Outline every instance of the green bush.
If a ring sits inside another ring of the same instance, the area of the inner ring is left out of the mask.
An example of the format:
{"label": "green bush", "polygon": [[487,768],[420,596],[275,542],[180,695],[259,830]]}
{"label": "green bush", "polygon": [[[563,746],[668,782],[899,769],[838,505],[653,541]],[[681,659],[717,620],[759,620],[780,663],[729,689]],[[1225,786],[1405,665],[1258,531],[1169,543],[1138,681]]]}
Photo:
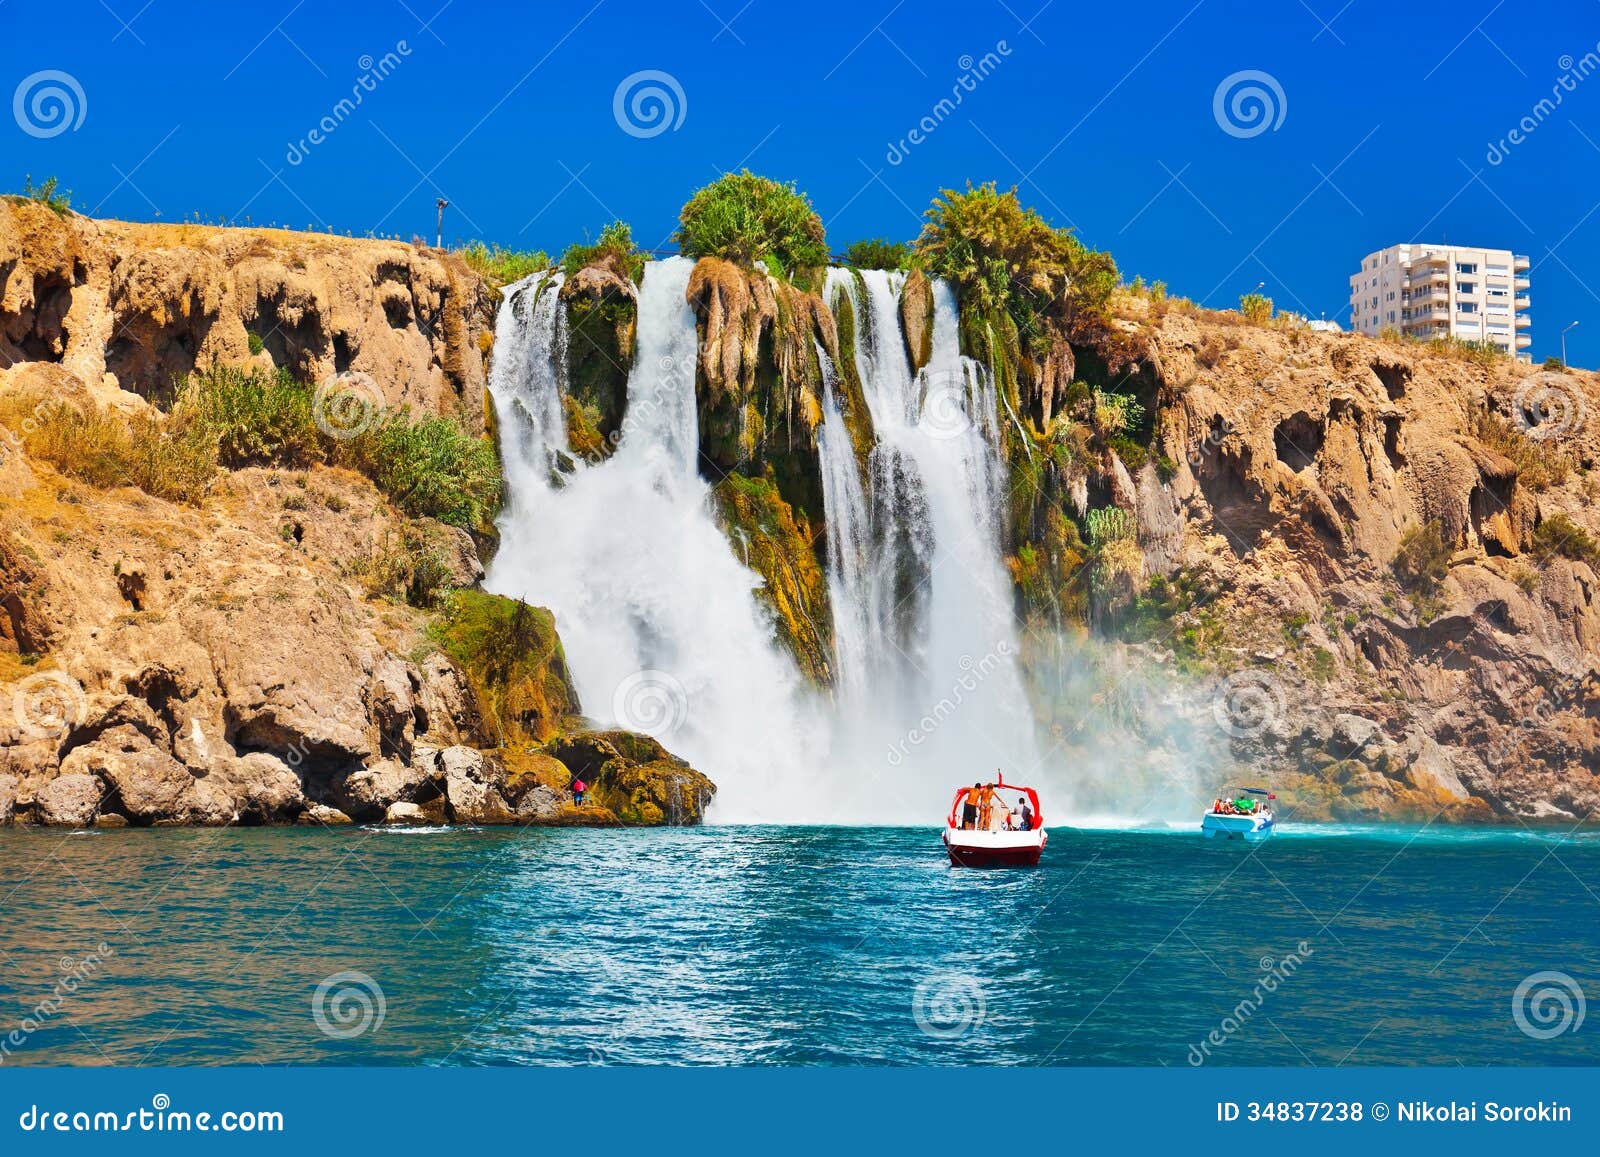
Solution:
{"label": "green bush", "polygon": [[1448,572],[1452,549],[1443,539],[1435,527],[1429,524],[1421,526],[1413,526],[1404,532],[1392,565],[1393,570],[1402,587],[1412,594],[1427,597],[1433,596]]}
{"label": "green bush", "polygon": [[642,278],[646,257],[635,246],[629,225],[621,221],[615,221],[603,228],[597,241],[593,243],[574,243],[564,251],[560,263],[566,275],[570,277],[589,265],[609,265],[615,272],[637,283]]}
{"label": "green bush", "polygon": [[1090,547],[1098,552],[1113,543],[1133,539],[1137,531],[1136,521],[1128,511],[1116,506],[1109,506],[1088,511],[1085,521]]}
{"label": "green bush", "polygon": [[23,196],[27,199],[44,205],[61,217],[66,217],[70,212],[70,191],[57,192],[58,179],[53,176],[45,179],[41,185],[34,186],[29,174],[25,179]]}
{"label": "green bush", "polygon": [[852,268],[866,270],[904,270],[910,267],[913,256],[913,249],[907,242],[893,242],[880,238],[856,241],[850,244],[844,252],[844,263]]}
{"label": "green bush", "polygon": [[552,262],[544,251],[518,251],[496,245],[488,245],[481,241],[473,241],[455,252],[467,265],[487,281],[497,286],[513,283],[533,273],[550,268]]}
{"label": "green bush", "polygon": [[257,369],[218,368],[189,379],[179,389],[172,416],[179,422],[197,425],[210,433],[219,465],[231,469],[254,466],[302,467],[325,460],[325,438],[313,419],[313,391],[282,369],[270,374]]}
{"label": "green bush", "polygon": [[441,605],[451,594],[451,570],[444,554],[431,545],[417,526],[403,526],[397,535],[391,534],[371,556],[358,562],[350,571],[360,579],[367,596],[400,599],[414,607],[430,609]]}
{"label": "green bush", "polygon": [[1010,314],[1023,338],[1035,338],[1047,328],[1047,319],[1058,319],[1070,332],[1089,323],[1105,323],[1111,295],[1120,283],[1115,264],[1109,254],[1088,249],[1067,229],[1054,228],[1034,210],[1022,206],[1014,188],[1002,194],[992,182],[960,192],[946,188],[933,202],[915,249],[931,273],[950,280],[983,316],[1002,310]]}
{"label": "green bush", "polygon": [[219,368],[190,378],[179,386],[173,409],[165,418],[143,413],[130,418],[93,406],[80,410],[62,403],[30,405],[24,398],[9,398],[0,415],[23,430],[27,452],[69,475],[100,487],[134,485],[162,499],[198,502],[219,466],[231,469],[252,466],[302,468],[321,463],[347,465],[362,472],[405,513],[468,528],[487,527],[499,504],[502,486],[499,461],[492,441],[472,435],[453,419],[433,416],[414,421],[404,409],[373,413],[355,435],[343,439],[317,425],[314,389],[284,373]]}
{"label": "green bush", "polygon": [[500,464],[492,442],[471,435],[452,419],[432,417],[413,422],[405,411],[391,411],[354,438],[336,445],[335,460],[349,463],[369,477],[402,510],[413,516],[435,518],[448,524],[468,528],[487,527],[499,505],[502,485]]}
{"label": "green bush", "polygon": [[1134,398],[1128,395],[1104,392],[1097,388],[1092,391],[1092,419],[1097,431],[1108,439],[1115,439],[1129,434],[1138,429],[1144,418],[1144,407]]}
{"label": "green bush", "polygon": [[1248,321],[1258,324],[1263,324],[1271,319],[1273,315],[1274,305],[1272,299],[1261,294],[1252,292],[1244,295],[1240,299],[1240,312]]}
{"label": "green bush", "polygon": [[147,412],[129,418],[91,403],[81,410],[65,403],[40,403],[30,408],[26,398],[8,397],[3,416],[8,426],[21,430],[24,447],[31,456],[54,465],[61,473],[100,488],[132,485],[162,499],[196,503],[204,494],[216,472],[214,445],[207,430],[193,423],[164,422]]}
{"label": "green bush", "polygon": [[1600,545],[1593,536],[1563,513],[1557,513],[1543,520],[1535,529],[1532,536],[1533,549],[1544,558],[1559,556],[1585,563],[1600,571]]}
{"label": "green bush", "polygon": [[827,265],[828,252],[823,224],[807,198],[794,187],[744,171],[738,174],[729,173],[697,191],[681,210],[677,239],[683,254],[696,258],[712,256],[747,265],[774,259],[787,272]]}

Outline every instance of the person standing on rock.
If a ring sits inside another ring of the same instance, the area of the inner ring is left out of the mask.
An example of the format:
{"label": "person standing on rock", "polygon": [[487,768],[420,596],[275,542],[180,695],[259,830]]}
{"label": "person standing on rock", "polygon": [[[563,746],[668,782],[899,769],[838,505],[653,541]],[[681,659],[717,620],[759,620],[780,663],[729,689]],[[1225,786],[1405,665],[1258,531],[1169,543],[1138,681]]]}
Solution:
{"label": "person standing on rock", "polygon": [[585,802],[585,796],[588,785],[580,778],[575,778],[570,785],[574,797],[574,801],[577,806],[583,806]]}

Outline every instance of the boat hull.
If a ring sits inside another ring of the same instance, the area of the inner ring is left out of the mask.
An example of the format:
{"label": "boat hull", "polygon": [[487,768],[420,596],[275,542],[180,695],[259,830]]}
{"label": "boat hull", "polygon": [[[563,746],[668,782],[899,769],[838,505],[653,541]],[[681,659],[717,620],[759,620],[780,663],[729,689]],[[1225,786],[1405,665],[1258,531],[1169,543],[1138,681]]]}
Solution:
{"label": "boat hull", "polygon": [[1274,820],[1270,817],[1227,814],[1208,812],[1202,818],[1202,833],[1206,838],[1238,839],[1250,842],[1258,842],[1269,838],[1273,833]]}
{"label": "boat hull", "polygon": [[956,867],[983,868],[1031,867],[1038,864],[1048,837],[1044,830],[1021,832],[985,832],[946,828],[943,838],[951,864]]}

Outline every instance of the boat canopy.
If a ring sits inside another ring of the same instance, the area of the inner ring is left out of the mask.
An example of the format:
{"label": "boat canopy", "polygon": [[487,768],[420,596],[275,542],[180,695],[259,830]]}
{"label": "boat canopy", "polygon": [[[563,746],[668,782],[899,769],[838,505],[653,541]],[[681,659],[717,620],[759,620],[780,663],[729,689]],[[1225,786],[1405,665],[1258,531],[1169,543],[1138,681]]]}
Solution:
{"label": "boat canopy", "polygon": [[[1033,814],[1032,826],[1035,830],[1043,828],[1042,811],[1037,791],[1031,787],[1006,784],[1001,774],[991,785],[998,791],[1014,792],[1026,798]],[[952,828],[959,827],[961,807],[973,789],[969,786],[964,786],[956,790],[948,818],[948,826]]]}

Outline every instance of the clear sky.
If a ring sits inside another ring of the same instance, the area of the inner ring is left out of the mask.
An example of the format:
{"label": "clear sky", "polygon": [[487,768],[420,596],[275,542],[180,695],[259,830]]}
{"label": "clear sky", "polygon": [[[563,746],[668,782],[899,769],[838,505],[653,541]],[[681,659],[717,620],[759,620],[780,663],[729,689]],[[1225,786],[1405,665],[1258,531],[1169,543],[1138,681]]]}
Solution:
{"label": "clear sky", "polygon": [[[1323,0],[1072,3],[1067,0],[656,0],[550,0],[521,4],[463,0],[185,2],[174,0],[0,0],[0,90],[12,96],[12,116],[0,118],[0,189],[56,174],[82,212],[132,219],[228,221],[432,237],[437,196],[447,197],[446,242],[477,237],[519,248],[559,249],[622,217],[644,245],[666,242],[687,195],[721,171],[742,166],[795,182],[814,199],[836,249],[861,236],[911,237],[938,187],[995,179],[1135,272],[1210,305],[1230,305],[1261,282],[1282,307],[1348,321],[1348,278],[1365,252],[1404,240],[1506,247],[1531,256],[1534,355],[1556,354],[1563,325],[1574,364],[1600,365],[1600,10],[1596,2]],[[666,124],[630,106],[629,95],[654,87],[673,107]],[[1272,109],[1265,124],[1230,105],[1240,87],[1264,93]],[[65,122],[52,88],[74,107]]]}

